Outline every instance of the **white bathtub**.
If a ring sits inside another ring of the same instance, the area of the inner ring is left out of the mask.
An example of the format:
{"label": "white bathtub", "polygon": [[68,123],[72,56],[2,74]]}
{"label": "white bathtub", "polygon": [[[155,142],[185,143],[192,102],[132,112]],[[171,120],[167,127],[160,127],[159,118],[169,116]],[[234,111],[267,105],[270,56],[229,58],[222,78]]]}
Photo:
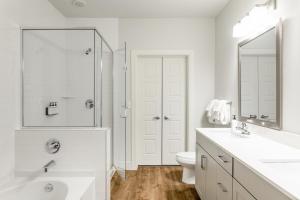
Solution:
{"label": "white bathtub", "polygon": [[94,178],[90,177],[41,177],[31,181],[21,180],[16,180],[14,184],[10,184],[10,186],[3,187],[0,191],[0,200],[95,200],[95,189]]}

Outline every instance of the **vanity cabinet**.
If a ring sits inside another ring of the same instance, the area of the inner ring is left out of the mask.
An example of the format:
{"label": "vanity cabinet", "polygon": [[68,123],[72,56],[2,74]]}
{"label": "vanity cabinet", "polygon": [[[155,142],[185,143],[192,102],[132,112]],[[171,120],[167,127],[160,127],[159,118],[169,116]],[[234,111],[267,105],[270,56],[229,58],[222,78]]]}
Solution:
{"label": "vanity cabinet", "polygon": [[195,179],[196,177],[195,187],[201,199],[202,200],[279,200],[290,200],[290,198],[280,191],[261,176],[255,173],[252,169],[248,168],[245,164],[240,162],[238,157],[234,157],[234,154],[229,154],[219,145],[213,142],[213,140],[208,138],[210,136],[204,136],[200,131],[197,135],[196,156],[196,162]]}

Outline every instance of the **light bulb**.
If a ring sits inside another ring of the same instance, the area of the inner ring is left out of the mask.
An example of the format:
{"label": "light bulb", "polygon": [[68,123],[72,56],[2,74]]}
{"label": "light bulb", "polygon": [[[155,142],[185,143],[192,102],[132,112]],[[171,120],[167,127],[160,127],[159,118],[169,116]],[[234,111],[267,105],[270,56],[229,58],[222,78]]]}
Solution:
{"label": "light bulb", "polygon": [[233,37],[238,38],[238,37],[242,37],[260,32],[267,28],[269,28],[273,26],[278,22],[279,18],[279,17],[276,16],[274,11],[269,9],[265,6],[255,6],[249,13],[249,15],[245,16],[240,22],[233,27]]}

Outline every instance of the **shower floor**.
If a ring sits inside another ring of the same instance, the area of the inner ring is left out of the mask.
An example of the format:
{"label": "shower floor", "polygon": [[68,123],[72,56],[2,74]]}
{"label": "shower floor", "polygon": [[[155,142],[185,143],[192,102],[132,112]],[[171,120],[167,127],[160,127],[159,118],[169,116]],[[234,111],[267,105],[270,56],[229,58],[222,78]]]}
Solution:
{"label": "shower floor", "polygon": [[112,179],[111,196],[111,200],[200,200],[194,187],[194,185],[189,185],[181,183],[182,168],[178,166],[166,166],[157,166],[153,167],[147,166],[140,166],[137,171],[127,171],[127,180],[125,181],[120,178],[116,173]]}

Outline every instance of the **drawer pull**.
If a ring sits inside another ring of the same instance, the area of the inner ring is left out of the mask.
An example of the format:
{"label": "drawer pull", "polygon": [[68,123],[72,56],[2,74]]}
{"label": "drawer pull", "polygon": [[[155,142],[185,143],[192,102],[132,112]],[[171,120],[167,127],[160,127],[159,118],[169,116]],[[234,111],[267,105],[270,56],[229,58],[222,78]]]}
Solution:
{"label": "drawer pull", "polygon": [[202,170],[205,170],[204,164],[204,160],[206,160],[206,156],[202,155],[201,156],[201,165],[200,165]]}
{"label": "drawer pull", "polygon": [[224,158],[224,156],[219,155],[218,158],[224,163],[229,163],[229,161]]}
{"label": "drawer pull", "polygon": [[217,183],[217,184],[222,191],[223,192],[225,193],[228,192],[228,191],[222,183]]}

